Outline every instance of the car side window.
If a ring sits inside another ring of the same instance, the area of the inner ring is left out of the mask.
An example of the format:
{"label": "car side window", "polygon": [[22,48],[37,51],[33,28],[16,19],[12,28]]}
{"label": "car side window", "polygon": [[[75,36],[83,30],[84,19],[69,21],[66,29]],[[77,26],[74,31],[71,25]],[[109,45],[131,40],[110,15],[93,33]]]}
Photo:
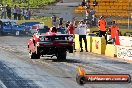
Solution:
{"label": "car side window", "polygon": [[3,26],[6,26],[11,25],[9,24],[11,23],[7,22],[2,23],[5,25]]}
{"label": "car side window", "polygon": [[7,27],[7,23],[3,23],[5,27],[6,25]]}

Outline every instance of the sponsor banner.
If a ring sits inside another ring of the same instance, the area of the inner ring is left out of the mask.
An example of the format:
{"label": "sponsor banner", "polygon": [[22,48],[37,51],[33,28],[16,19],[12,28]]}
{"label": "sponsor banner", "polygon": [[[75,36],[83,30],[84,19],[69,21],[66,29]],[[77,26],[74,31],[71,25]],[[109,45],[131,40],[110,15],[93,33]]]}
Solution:
{"label": "sponsor banner", "polygon": [[128,60],[132,60],[132,47],[119,46],[117,46],[117,56],[118,58],[122,58]]}
{"label": "sponsor banner", "polygon": [[132,47],[132,37],[122,36],[119,37],[120,41],[120,45],[123,46],[127,46]]}
{"label": "sponsor banner", "polygon": [[82,67],[80,67],[82,66],[78,67],[78,72],[76,76],[76,81],[79,85],[83,85],[87,83],[130,83],[131,81],[131,76],[128,74],[86,74],[86,70]]}

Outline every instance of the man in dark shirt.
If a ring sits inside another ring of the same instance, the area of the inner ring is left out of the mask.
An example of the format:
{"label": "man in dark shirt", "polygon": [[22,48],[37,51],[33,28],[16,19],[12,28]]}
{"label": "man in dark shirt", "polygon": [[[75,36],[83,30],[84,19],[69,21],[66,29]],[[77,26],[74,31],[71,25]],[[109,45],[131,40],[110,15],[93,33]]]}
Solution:
{"label": "man in dark shirt", "polygon": [[7,15],[8,18],[11,19],[11,8],[8,4],[6,7]]}
{"label": "man in dark shirt", "polygon": [[51,18],[52,18],[52,26],[56,26],[55,27],[57,26],[56,20],[57,22],[57,18],[54,14]]}
{"label": "man in dark shirt", "polygon": [[82,6],[85,6],[86,4],[85,0],[82,0]]}
{"label": "man in dark shirt", "polygon": [[0,19],[0,35],[1,35],[3,27],[3,23]]}
{"label": "man in dark shirt", "polygon": [[61,16],[59,19],[59,25],[63,25],[63,18]]}

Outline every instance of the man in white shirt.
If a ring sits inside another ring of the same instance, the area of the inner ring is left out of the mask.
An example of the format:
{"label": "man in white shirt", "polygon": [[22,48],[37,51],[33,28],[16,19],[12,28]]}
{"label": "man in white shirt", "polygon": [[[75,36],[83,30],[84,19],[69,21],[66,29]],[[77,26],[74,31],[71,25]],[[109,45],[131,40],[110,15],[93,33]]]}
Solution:
{"label": "man in white shirt", "polygon": [[79,52],[83,52],[82,41],[83,38],[85,44],[85,48],[86,52],[88,52],[87,47],[87,41],[86,37],[87,33],[87,26],[84,21],[81,21],[77,28],[77,32],[79,36],[79,39],[81,51]]}

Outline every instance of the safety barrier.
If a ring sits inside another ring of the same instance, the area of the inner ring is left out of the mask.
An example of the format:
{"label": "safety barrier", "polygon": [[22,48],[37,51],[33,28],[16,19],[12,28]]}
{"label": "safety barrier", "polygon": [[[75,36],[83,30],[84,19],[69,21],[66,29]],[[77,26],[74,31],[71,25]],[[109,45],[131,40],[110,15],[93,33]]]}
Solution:
{"label": "safety barrier", "polygon": [[[75,48],[76,50],[80,50],[79,35],[75,34]],[[91,36],[88,36],[86,37],[87,38],[87,48],[89,52],[91,52],[91,49],[92,49],[91,44],[93,43],[91,42]],[[85,50],[85,45],[84,42],[82,42],[83,49]],[[83,41],[83,40],[82,40]]]}
{"label": "safety barrier", "polygon": [[[87,47],[89,52],[95,53],[98,54],[105,54],[105,56],[115,57],[127,60],[132,60],[132,43],[128,43],[128,41],[132,42],[131,38],[129,37],[120,36],[121,44],[123,45],[119,45],[107,44],[106,46],[106,42],[104,37],[97,37],[91,36],[87,36],[87,39],[88,47]],[[75,49],[80,50],[79,37],[80,36],[76,34],[75,37]],[[85,45],[83,41],[83,50],[85,47]],[[127,38],[129,39],[124,39]],[[127,46],[122,46],[125,45]]]}
{"label": "safety barrier", "polygon": [[105,54],[106,44],[105,38],[103,37],[92,37],[92,52],[94,53],[101,54]]}
{"label": "safety barrier", "polygon": [[132,47],[121,46],[117,46],[117,58],[119,58],[127,60],[132,60]]}
{"label": "safety barrier", "polygon": [[[89,52],[97,53],[97,54],[105,54],[106,42],[104,37],[93,37],[93,36],[87,36],[87,48]],[[76,50],[80,50],[80,44],[79,44],[79,35],[75,34],[75,48]],[[82,45],[84,50],[85,49],[85,45],[84,42],[82,42]],[[82,40],[83,41],[83,40]]]}
{"label": "safety barrier", "polygon": [[[128,36],[128,35],[132,34],[132,30],[124,29],[120,29],[120,34],[123,36]],[[98,33],[99,29],[97,28],[91,28],[90,31],[90,33]],[[129,34],[129,33],[130,33],[131,34]]]}
{"label": "safety barrier", "polygon": [[117,49],[115,45],[111,44],[107,44],[106,47],[105,54],[106,56],[115,57],[117,56]]}
{"label": "safety barrier", "polygon": [[132,47],[132,37],[122,36],[119,37],[120,41],[120,45],[122,46],[125,46]]}

